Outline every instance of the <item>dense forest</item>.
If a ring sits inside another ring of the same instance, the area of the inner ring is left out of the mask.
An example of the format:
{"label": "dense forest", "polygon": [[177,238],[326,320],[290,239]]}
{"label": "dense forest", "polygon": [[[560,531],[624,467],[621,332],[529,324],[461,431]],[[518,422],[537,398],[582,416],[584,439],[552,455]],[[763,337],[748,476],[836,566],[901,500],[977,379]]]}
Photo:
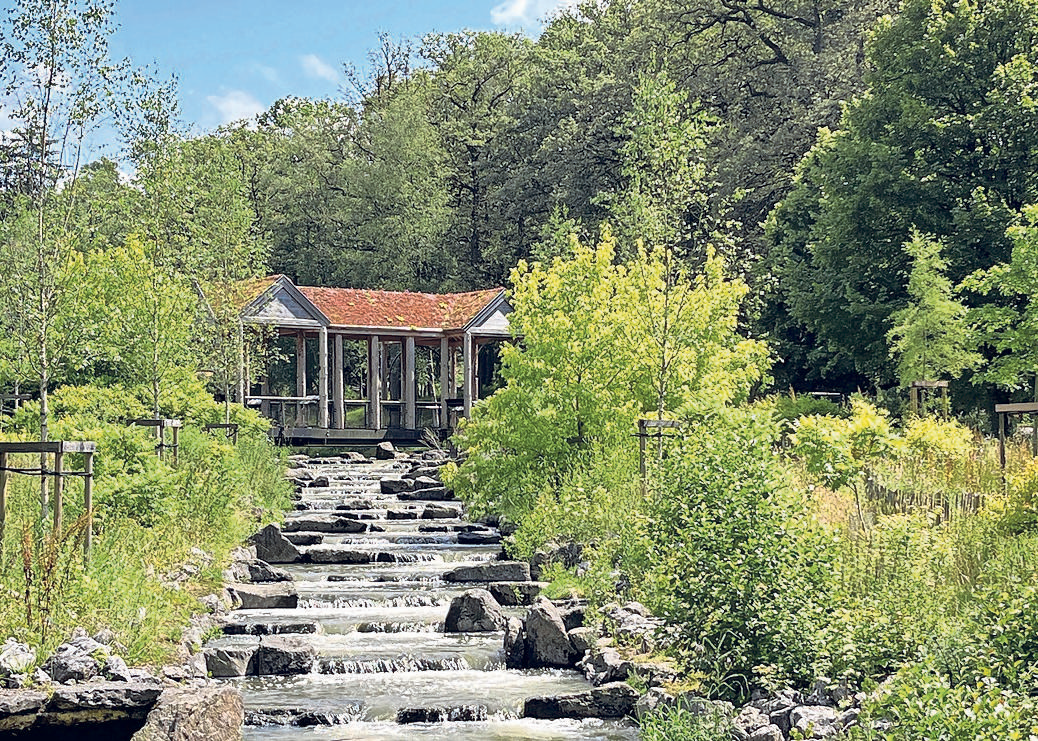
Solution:
{"label": "dense forest", "polygon": [[[478,405],[452,441],[463,456],[444,475],[471,513],[512,524],[508,553],[528,560],[576,543],[581,562],[547,564],[551,595],[579,594],[594,606],[636,598],[669,623],[665,658],[681,671],[681,690],[734,704],[825,676],[854,694],[862,720],[845,739],[1034,738],[1038,639],[1035,632],[1038,472],[1025,440],[1011,441],[1005,466],[989,433],[993,400],[1038,398],[1038,58],[1037,0],[932,1],[807,0],[599,0],[558,12],[536,39],[497,32],[436,33],[415,40],[384,37],[336,100],[282,99],[256,118],[197,136],[178,115],[175,84],[107,55],[114,6],[100,0],[19,0],[0,33],[0,75],[16,126],[0,138],[0,386],[35,397],[15,413],[0,415],[0,440],[95,439],[99,442],[97,557],[88,567],[73,558],[75,529],[44,538],[29,484],[16,487],[7,531],[0,534],[4,630],[43,649],[75,624],[112,628],[132,645],[129,659],[163,661],[197,594],[168,597],[142,574],[126,543],[152,544],[151,573],[173,570],[199,543],[220,558],[288,499],[261,417],[233,403],[262,368],[262,337],[241,329],[234,286],[266,273],[283,273],[301,284],[432,291],[508,286],[518,342],[504,344],[501,389]],[[238,447],[189,433],[179,469],[151,456],[152,439],[122,421],[169,414],[199,424],[232,419],[243,427]],[[731,718],[700,718],[673,705],[644,720],[646,738],[728,738]],[[954,418],[937,405],[908,409],[909,383],[950,380]],[[119,131],[126,145],[119,158],[83,162],[84,145],[102,125]],[[673,423],[639,454],[632,435],[644,418]],[[245,345],[253,346],[252,379],[239,376]],[[215,565],[196,590],[215,588]]]}

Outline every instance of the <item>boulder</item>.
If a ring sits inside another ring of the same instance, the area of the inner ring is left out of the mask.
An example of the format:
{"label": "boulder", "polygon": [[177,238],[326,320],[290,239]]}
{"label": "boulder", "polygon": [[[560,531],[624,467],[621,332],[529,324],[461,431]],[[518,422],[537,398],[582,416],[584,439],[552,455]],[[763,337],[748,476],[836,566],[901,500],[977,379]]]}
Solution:
{"label": "boulder", "polygon": [[531,574],[534,579],[541,579],[544,570],[548,565],[555,563],[559,564],[564,568],[574,568],[579,562],[584,548],[581,544],[574,542],[563,543],[565,544],[547,543],[544,549],[538,550],[531,560]]}
{"label": "boulder", "polygon": [[313,563],[354,564],[364,564],[372,562],[375,556],[374,552],[353,549],[349,547],[333,546],[326,546],[322,547],[314,547],[307,550],[306,555],[309,561]]}
{"label": "boulder", "polygon": [[301,554],[297,547],[283,536],[280,529],[276,525],[272,524],[267,526],[253,536],[252,543],[256,546],[257,558],[272,564],[281,563],[295,563],[301,560]]}
{"label": "boulder", "polygon": [[482,589],[470,589],[452,600],[444,624],[444,633],[496,632],[503,629],[508,620],[489,591]]}
{"label": "boulder", "polygon": [[267,635],[294,634],[315,634],[321,632],[321,625],[317,620],[294,620],[270,622],[231,622],[223,626],[223,632],[227,635],[254,635],[258,636]]}
{"label": "boulder", "polygon": [[442,575],[443,581],[455,583],[466,582],[496,582],[505,581],[526,582],[530,581],[529,565],[524,562],[512,561],[496,561],[467,566],[458,567]]}
{"label": "boulder", "polygon": [[323,542],[324,535],[320,533],[306,532],[294,532],[292,533],[286,533],[283,537],[290,543],[295,546],[300,547],[318,545]]}
{"label": "boulder", "polygon": [[343,725],[350,722],[361,714],[361,709],[356,706],[349,706],[348,711],[339,713],[300,708],[266,708],[258,710],[250,710],[245,712],[245,725],[252,726],[286,726],[309,727]]}
{"label": "boulder", "polygon": [[375,451],[375,460],[394,460],[396,457],[396,452],[392,442],[385,441],[377,444]]}
{"label": "boulder", "polygon": [[525,633],[522,622],[517,617],[511,617],[506,620],[504,642],[505,664],[507,668],[523,668],[525,663],[526,648]]}
{"label": "boulder", "polygon": [[458,544],[475,545],[490,545],[502,543],[502,536],[498,532],[488,530],[484,531],[477,531],[459,532],[457,538]]}
{"label": "boulder", "polygon": [[841,730],[837,724],[837,713],[832,707],[819,705],[795,706],[790,712],[790,724],[792,729],[796,729],[804,738],[819,739],[835,736]]}
{"label": "boulder", "polygon": [[567,668],[572,667],[577,657],[569,640],[564,622],[556,606],[549,600],[543,597],[538,597],[529,611],[525,621],[526,645],[526,665],[530,667],[552,667]]}
{"label": "boulder", "polygon": [[418,512],[414,510],[388,510],[386,513],[386,520],[418,520]]}
{"label": "boulder", "polygon": [[292,516],[286,520],[283,526],[283,532],[287,533],[296,532],[310,532],[340,534],[353,534],[362,533],[367,530],[367,525],[355,518],[332,514],[313,514],[311,515]]}
{"label": "boulder", "polygon": [[658,686],[650,689],[644,695],[639,698],[635,706],[634,715],[639,721],[647,715],[652,713],[662,707],[669,707],[673,706],[675,702],[675,698]]}
{"label": "boulder", "polygon": [[460,508],[445,505],[435,504],[430,504],[424,508],[421,515],[421,519],[425,520],[436,519],[455,519],[460,517],[461,513]]}
{"label": "boulder", "polygon": [[36,662],[36,652],[27,644],[21,643],[9,637],[0,648],[0,678],[7,678],[19,674],[25,673]]}
{"label": "boulder", "polygon": [[284,636],[262,637],[256,656],[257,674],[266,675],[284,675],[307,674],[311,672],[316,656],[315,647],[303,639]]}
{"label": "boulder", "polygon": [[599,646],[595,645],[578,664],[589,681],[595,686],[620,681],[626,681],[628,677],[634,670],[634,665],[621,657],[617,649],[610,646]]}
{"label": "boulder", "polygon": [[131,741],[241,741],[244,718],[244,707],[241,692],[236,688],[226,685],[201,687],[173,688],[165,690],[147,716],[144,726],[134,734]]}
{"label": "boulder", "polygon": [[500,606],[522,606],[531,604],[546,584],[542,582],[521,582],[498,582],[487,585],[489,590]]}
{"label": "boulder", "polygon": [[246,676],[256,674],[255,657],[258,648],[258,644],[240,645],[205,648],[202,653],[206,664],[207,673],[214,678],[220,678]]}
{"label": "boulder", "polygon": [[241,609],[295,609],[298,605],[298,597],[295,587],[290,583],[279,582],[266,584],[237,584],[227,587],[234,597],[241,602]]}
{"label": "boulder", "polygon": [[63,683],[71,681],[84,682],[100,674],[101,664],[108,655],[108,648],[87,635],[81,628],[77,628],[70,640],[60,645],[55,651],[42,665],[43,670],[56,682]]}
{"label": "boulder", "polygon": [[48,697],[45,693],[27,690],[0,690],[0,737],[7,737],[8,734],[25,729],[33,724],[39,711],[43,708],[47,701]]}
{"label": "boulder", "polygon": [[255,559],[245,562],[247,568],[249,581],[256,583],[263,583],[291,581],[291,577],[284,571],[273,567],[268,563],[259,559]]}
{"label": "boulder", "polygon": [[59,716],[53,719],[60,725],[72,725],[91,719],[105,718],[112,719],[129,717],[144,718],[162,693],[162,684],[158,680],[152,681],[118,682],[89,682],[81,685],[56,687],[44,709],[45,714]]}
{"label": "boulder", "polygon": [[125,682],[132,681],[134,677],[133,673],[122,658],[117,656],[108,656],[105,661],[100,674],[107,679],[113,681],[121,681]]}
{"label": "boulder", "polygon": [[452,722],[466,721],[471,722],[477,722],[486,721],[488,717],[488,711],[486,705],[467,705],[463,706],[418,708],[402,708],[397,712],[397,724]]}
{"label": "boulder", "polygon": [[753,735],[756,731],[769,725],[769,717],[755,707],[748,705],[742,709],[733,721],[733,726],[735,731],[739,738],[745,739]]}
{"label": "boulder", "polygon": [[587,627],[578,627],[569,630],[567,633],[569,640],[575,654],[579,656],[584,656],[586,652],[596,646],[596,642],[598,637],[597,633],[594,629]]}
{"label": "boulder", "polygon": [[439,479],[426,475],[421,475],[412,479],[414,491],[420,491],[442,487],[443,483]]}
{"label": "boulder", "polygon": [[633,714],[638,697],[637,691],[625,682],[617,682],[584,692],[568,695],[530,698],[525,701],[523,713],[524,717],[548,720],[566,718],[580,719],[591,718],[621,718]]}
{"label": "boulder", "polygon": [[397,495],[400,500],[405,501],[421,500],[432,501],[443,501],[455,499],[453,493],[442,486],[439,486],[420,490],[405,492],[401,492]]}
{"label": "boulder", "polygon": [[785,741],[785,736],[782,731],[777,725],[769,724],[759,728],[747,736],[747,741]]}
{"label": "boulder", "polygon": [[414,481],[411,479],[405,479],[385,478],[380,481],[380,490],[382,494],[391,495],[396,495],[403,492],[410,492],[414,490]]}

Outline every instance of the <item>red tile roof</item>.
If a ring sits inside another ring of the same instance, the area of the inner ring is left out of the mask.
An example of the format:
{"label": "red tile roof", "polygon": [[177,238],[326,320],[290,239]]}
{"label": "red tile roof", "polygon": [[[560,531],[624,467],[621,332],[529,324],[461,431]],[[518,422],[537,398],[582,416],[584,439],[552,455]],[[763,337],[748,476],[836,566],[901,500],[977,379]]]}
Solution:
{"label": "red tile roof", "polygon": [[342,327],[426,328],[448,330],[461,329],[503,291],[502,287],[465,293],[447,294],[434,294],[356,289],[298,286],[299,290],[330,319],[332,325]]}

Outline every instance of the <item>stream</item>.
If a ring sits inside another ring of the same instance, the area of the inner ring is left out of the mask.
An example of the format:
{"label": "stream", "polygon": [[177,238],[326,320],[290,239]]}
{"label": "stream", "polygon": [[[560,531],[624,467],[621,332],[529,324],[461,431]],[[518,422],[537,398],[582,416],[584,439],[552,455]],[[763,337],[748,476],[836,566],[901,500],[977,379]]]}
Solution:
{"label": "stream", "polygon": [[[318,656],[312,673],[292,676],[253,676],[230,679],[243,693],[247,716],[245,741],[280,741],[290,739],[637,739],[636,728],[611,721],[539,720],[521,718],[523,703],[529,697],[580,692],[591,688],[582,675],[572,671],[504,669],[503,633],[445,634],[442,625],[452,598],[479,584],[450,584],[440,578],[452,568],[497,559],[501,546],[458,544],[458,532],[469,524],[461,518],[419,519],[426,505],[458,505],[452,502],[405,501],[396,495],[382,493],[381,479],[401,477],[411,466],[404,461],[345,462],[316,459],[304,465],[316,477],[327,476],[329,487],[304,487],[295,512],[287,515],[286,530],[294,517],[350,513],[380,530],[352,535],[325,534],[321,546],[342,546],[379,553],[377,562],[354,564],[295,564],[278,567],[290,574],[299,596],[296,609],[237,610],[235,621],[269,623],[317,621],[318,632],[299,636],[313,644]],[[397,713],[403,708],[459,707],[484,706],[487,720],[397,724]],[[258,725],[281,711],[318,719],[311,726]],[[207,644],[216,646],[257,639],[250,636],[225,635]],[[505,613],[521,615],[526,607],[505,607]]]}

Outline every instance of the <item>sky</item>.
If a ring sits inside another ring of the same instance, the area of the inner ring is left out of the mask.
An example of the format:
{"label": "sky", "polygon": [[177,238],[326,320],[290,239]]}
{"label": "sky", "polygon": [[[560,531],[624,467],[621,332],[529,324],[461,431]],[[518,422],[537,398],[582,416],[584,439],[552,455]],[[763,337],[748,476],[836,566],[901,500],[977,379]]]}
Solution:
{"label": "sky", "polygon": [[[254,115],[284,96],[326,98],[342,97],[344,63],[349,62],[364,70],[368,51],[379,46],[378,33],[387,31],[393,38],[416,37],[431,31],[448,32],[465,29],[521,31],[535,36],[542,28],[540,20],[573,0],[439,0],[432,2],[404,0],[118,0],[115,17],[120,27],[109,43],[113,58],[129,57],[136,66],[149,65],[162,77],[177,75],[182,118],[198,132]],[[13,0],[0,0],[1,7]]]}

